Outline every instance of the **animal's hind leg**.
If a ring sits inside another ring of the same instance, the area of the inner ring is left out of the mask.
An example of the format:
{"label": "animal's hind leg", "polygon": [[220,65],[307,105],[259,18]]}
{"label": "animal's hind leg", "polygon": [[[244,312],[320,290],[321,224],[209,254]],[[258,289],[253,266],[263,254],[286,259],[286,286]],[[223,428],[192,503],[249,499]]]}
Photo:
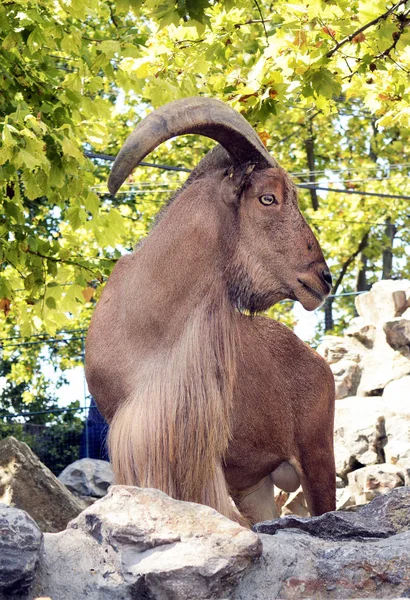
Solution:
{"label": "animal's hind leg", "polygon": [[255,485],[239,492],[231,491],[232,497],[239,510],[249,521],[251,525],[261,521],[274,519],[279,517],[274,498],[274,483],[269,475]]}

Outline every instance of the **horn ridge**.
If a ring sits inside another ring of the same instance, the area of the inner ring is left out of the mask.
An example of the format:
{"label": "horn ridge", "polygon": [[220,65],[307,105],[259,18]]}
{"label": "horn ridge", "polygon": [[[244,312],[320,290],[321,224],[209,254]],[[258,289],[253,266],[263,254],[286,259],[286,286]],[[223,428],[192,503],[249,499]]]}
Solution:
{"label": "horn ridge", "polygon": [[176,136],[188,134],[200,134],[210,138],[219,143],[229,154],[234,163],[255,162],[260,168],[277,166],[276,162],[270,155],[255,131],[242,115],[224,103],[216,99],[200,97],[192,97],[171,102],[152,112],[140,122],[126,140],[117,157],[112,168],[108,183],[108,187],[111,193],[115,194],[126,178],[141,161],[160,144]]}

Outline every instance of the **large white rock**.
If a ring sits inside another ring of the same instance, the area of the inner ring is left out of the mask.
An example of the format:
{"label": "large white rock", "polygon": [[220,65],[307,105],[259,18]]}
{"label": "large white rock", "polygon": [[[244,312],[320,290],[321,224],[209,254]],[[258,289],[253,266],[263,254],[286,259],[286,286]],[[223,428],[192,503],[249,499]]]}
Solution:
{"label": "large white rock", "polygon": [[374,284],[369,292],[356,296],[355,301],[357,312],[364,320],[364,322],[376,326],[380,326],[389,319],[401,316],[405,310],[409,307],[410,293],[410,281],[406,280],[383,280]]}
{"label": "large white rock", "polygon": [[102,497],[106,494],[109,487],[114,481],[114,477],[111,465],[109,462],[97,459],[87,458],[83,458],[67,466],[60,474],[58,478],[71,492],[81,496],[87,496]]}
{"label": "large white rock", "polygon": [[381,395],[384,389],[389,382],[404,376],[410,374],[410,347],[404,347],[400,352],[396,351],[387,343],[385,333],[382,328],[377,328],[373,349],[365,351],[360,364],[362,371],[360,383],[357,394],[361,396],[366,396]]}
{"label": "large white rock", "polygon": [[336,398],[341,399],[346,397],[355,395],[361,378],[361,369],[360,364],[362,353],[361,344],[355,340],[334,336],[324,336],[323,340],[317,349],[318,353],[327,361],[334,375],[335,383]]}
{"label": "large white rock", "polygon": [[317,352],[326,360],[329,365],[336,363],[343,359],[358,363],[361,359],[361,355],[362,351],[359,344],[353,340],[350,340],[343,337],[327,335],[323,337],[321,344],[317,347]]}
{"label": "large white rock", "polygon": [[176,600],[225,599],[250,565],[261,554],[261,542],[256,534],[227,519],[211,508],[197,504],[177,501],[157,490],[113,485],[106,496],[85,510],[60,534],[45,534],[45,548],[34,590],[37,595],[63,600],[128,600],[141,599]]}
{"label": "large white rock", "polygon": [[384,462],[384,447],[387,442],[387,436],[385,428],[385,405],[380,398],[366,398],[350,397],[336,402],[335,415],[335,447],[336,469],[337,474],[344,479],[349,472],[360,466]]}
{"label": "large white rock", "polygon": [[348,328],[344,332],[346,337],[355,339],[367,348],[371,349],[374,344],[376,329],[374,325],[369,324],[365,324],[363,317],[357,317],[352,319]]}
{"label": "large white rock", "polygon": [[397,411],[400,404],[402,405],[401,412],[410,414],[410,376],[405,376],[401,378],[393,381],[384,388],[383,395],[383,399],[386,405],[386,406],[391,405],[393,411]]}

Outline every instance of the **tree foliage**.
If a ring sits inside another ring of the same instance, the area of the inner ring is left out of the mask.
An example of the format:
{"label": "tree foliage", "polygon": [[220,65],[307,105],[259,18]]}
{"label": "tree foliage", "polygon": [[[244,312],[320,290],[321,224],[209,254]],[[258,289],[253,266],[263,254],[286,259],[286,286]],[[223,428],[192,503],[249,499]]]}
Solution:
{"label": "tree foliage", "polygon": [[[115,155],[133,125],[148,111],[173,99],[199,94],[219,98],[241,112],[254,125],[271,152],[294,176],[297,183],[313,182],[323,187],[384,193],[399,196],[409,195],[408,170],[410,39],[410,3],[361,0],[300,0],[291,4],[281,0],[117,0],[6,0],[0,7],[0,199],[2,210],[0,225],[0,306],[5,316],[1,323],[2,337],[44,331],[52,334],[64,327],[86,327],[93,304],[118,257],[146,233],[159,206],[186,175],[147,168],[139,168],[115,200],[106,191],[107,162],[86,157],[84,153],[99,152]],[[301,189],[301,203],[329,258],[339,291],[354,291],[360,266],[364,264],[366,285],[381,277],[383,254],[393,241],[386,233],[387,222],[396,227],[394,245],[395,261],[389,276],[407,276],[408,200]],[[149,159],[160,163],[192,167],[213,143],[188,136],[163,145]],[[340,306],[342,316],[352,312],[351,300]]]}

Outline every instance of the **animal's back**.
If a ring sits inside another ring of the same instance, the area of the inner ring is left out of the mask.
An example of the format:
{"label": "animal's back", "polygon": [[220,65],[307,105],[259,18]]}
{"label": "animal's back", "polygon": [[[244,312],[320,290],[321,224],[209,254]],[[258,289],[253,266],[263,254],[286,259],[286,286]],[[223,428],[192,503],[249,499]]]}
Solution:
{"label": "animal's back", "polygon": [[128,335],[126,322],[125,305],[126,284],[128,280],[129,264],[131,256],[123,256],[116,265],[109,279],[93,314],[86,341],[86,374],[89,391],[96,401],[99,410],[109,423],[119,405],[126,400],[132,390],[132,372],[134,367],[132,359],[132,347],[128,350],[127,339]]}

